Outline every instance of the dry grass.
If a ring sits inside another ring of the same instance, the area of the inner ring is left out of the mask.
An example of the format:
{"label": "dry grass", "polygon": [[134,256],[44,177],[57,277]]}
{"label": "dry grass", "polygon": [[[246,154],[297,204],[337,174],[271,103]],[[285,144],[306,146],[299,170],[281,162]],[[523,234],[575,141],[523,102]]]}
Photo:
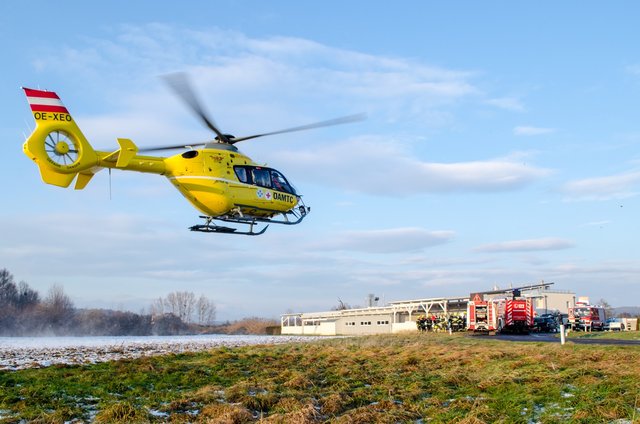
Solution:
{"label": "dry grass", "polygon": [[270,329],[275,328],[279,329],[280,323],[276,320],[260,318],[247,318],[240,320],[231,322],[215,327],[216,332],[228,334],[270,334]]}
{"label": "dry grass", "polygon": [[204,406],[201,413],[199,414],[198,421],[207,423],[228,424],[239,424],[249,422],[253,420],[253,414],[248,409],[241,405],[221,403],[215,403]]}
{"label": "dry grass", "polygon": [[[430,334],[336,339],[319,342],[287,345],[217,349],[207,353],[161,357],[82,367],[62,367],[0,374],[0,410],[11,411],[11,418],[0,418],[0,422],[30,421],[57,422],[88,418],[93,407],[96,422],[185,422],[348,423],[457,422],[461,423],[594,422],[640,422],[638,395],[640,391],[640,349],[636,347],[567,345],[534,343],[507,343],[484,338]],[[151,410],[163,412],[164,416],[151,415]],[[77,399],[95,399],[85,405]]]}
{"label": "dry grass", "polygon": [[109,424],[124,423],[122,424],[131,423],[131,424],[138,423],[145,423],[149,421],[146,413],[145,413],[128,402],[124,402],[120,403],[115,403],[108,406],[97,414],[94,422],[98,424],[102,423]]}

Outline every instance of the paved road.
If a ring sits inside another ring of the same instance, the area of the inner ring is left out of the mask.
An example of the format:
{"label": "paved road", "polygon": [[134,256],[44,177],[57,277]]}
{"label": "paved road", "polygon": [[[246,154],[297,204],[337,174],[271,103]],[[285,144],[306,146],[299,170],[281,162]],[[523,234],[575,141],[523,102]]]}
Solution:
{"label": "paved road", "polygon": [[[547,342],[560,343],[560,338],[555,334],[549,334],[543,333],[541,334],[519,335],[496,335],[495,339],[507,341],[539,342]],[[567,343],[584,344],[618,345],[631,345],[640,346],[640,340],[620,340],[612,339],[590,338],[567,338]]]}

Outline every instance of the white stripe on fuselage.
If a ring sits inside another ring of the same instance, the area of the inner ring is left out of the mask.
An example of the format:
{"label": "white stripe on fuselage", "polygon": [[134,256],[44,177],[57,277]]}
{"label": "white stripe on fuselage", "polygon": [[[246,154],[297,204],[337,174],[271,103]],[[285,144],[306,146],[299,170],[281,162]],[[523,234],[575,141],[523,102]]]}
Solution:
{"label": "white stripe on fuselage", "polygon": [[249,184],[244,183],[219,177],[199,176],[174,176],[170,177],[166,177],[171,180],[194,179],[201,179],[231,183],[239,184],[244,185],[251,187],[256,187],[256,186]]}
{"label": "white stripe on fuselage", "polygon": [[[219,177],[201,176],[171,176],[173,177],[166,177],[171,180],[194,179],[201,179],[215,181],[225,182],[234,184],[238,184],[246,187],[258,189],[262,189],[279,192],[279,191],[272,188],[259,186],[238,181],[234,180],[231,180]],[[295,199],[299,196],[290,193],[286,193],[286,195],[291,196]]]}

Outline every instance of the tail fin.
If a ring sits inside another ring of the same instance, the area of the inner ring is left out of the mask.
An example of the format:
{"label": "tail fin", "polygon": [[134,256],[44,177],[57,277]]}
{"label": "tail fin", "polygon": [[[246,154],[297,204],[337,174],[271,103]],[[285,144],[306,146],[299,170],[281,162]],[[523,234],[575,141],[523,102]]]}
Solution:
{"label": "tail fin", "polygon": [[68,187],[76,176],[80,175],[76,183],[76,189],[84,188],[95,172],[98,164],[98,156],[81,131],[56,93],[47,91],[23,88],[32,111],[36,123],[36,127],[32,134],[28,137],[23,146],[24,153],[36,163],[39,168],[42,179],[45,183],[63,187]]}

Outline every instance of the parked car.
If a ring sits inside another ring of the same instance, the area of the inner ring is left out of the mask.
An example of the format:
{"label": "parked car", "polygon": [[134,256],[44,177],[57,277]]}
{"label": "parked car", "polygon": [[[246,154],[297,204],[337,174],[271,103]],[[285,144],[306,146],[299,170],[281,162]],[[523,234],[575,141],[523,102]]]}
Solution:
{"label": "parked car", "polygon": [[623,331],[626,329],[624,324],[621,319],[617,318],[610,318],[605,322],[604,326],[604,330],[607,331]]}
{"label": "parked car", "polygon": [[534,327],[533,331],[538,332],[543,332],[547,333],[552,332],[558,332],[559,327],[557,322],[554,316],[548,315],[543,315],[534,318]]}

